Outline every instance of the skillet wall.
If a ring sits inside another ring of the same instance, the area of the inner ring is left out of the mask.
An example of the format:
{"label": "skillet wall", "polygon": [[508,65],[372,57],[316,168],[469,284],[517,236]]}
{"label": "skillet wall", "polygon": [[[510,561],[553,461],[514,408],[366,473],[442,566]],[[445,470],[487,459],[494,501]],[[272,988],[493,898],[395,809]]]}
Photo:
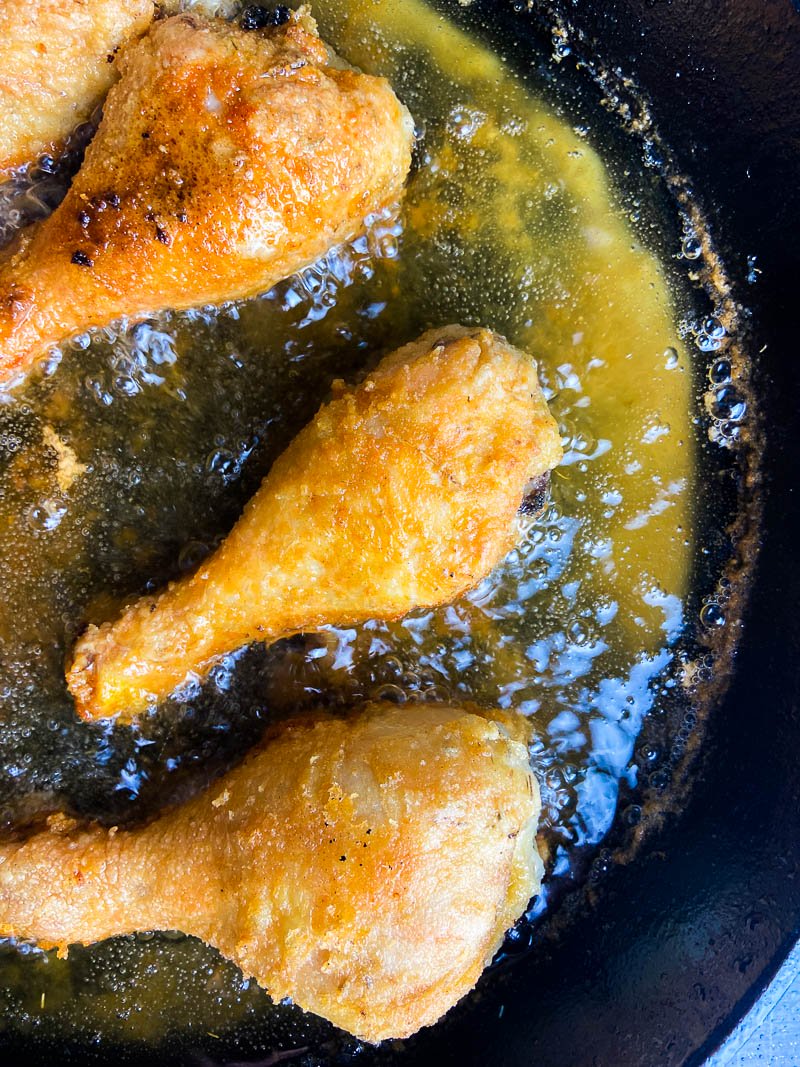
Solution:
{"label": "skillet wall", "polygon": [[[632,866],[611,870],[596,903],[553,948],[536,952],[486,983],[481,1001],[446,1025],[409,1042],[402,1062],[449,1063],[567,1067],[701,1063],[757,998],[800,932],[800,575],[795,558],[800,541],[800,440],[797,411],[800,394],[800,253],[800,14],[788,0],[574,0],[562,7],[567,18],[597,42],[595,53],[633,75],[653,102],[656,122],[682,170],[693,180],[737,289],[737,295],[752,311],[751,352],[758,353],[755,378],[766,429],[764,542],[730,691],[711,717],[705,755],[688,808],[645,847]],[[746,285],[747,257],[755,255],[761,273],[755,285]],[[529,32],[530,16],[520,15],[517,33]]]}

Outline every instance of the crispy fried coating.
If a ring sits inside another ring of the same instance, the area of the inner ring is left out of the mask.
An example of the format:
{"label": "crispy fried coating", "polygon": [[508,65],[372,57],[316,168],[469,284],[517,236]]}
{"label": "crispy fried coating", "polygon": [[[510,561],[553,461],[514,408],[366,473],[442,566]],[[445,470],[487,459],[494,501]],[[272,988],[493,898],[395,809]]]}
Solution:
{"label": "crispy fried coating", "polygon": [[91,115],[117,77],[114,56],[120,46],[146,32],[154,13],[153,0],[4,0],[0,5],[0,177],[45,153],[57,154],[70,132]]}
{"label": "crispy fried coating", "polygon": [[168,307],[184,308],[246,297],[265,290],[363,228],[365,217],[400,194],[410,163],[412,120],[385,80],[344,68],[318,37],[313,20],[302,10],[281,27],[248,33],[227,22],[185,13],[155,24],[149,35],[124,50],[119,63],[121,78],[108,95],[101,124],[65,200],[48,219],[22,232],[17,248],[0,267],[0,382],[20,376],[43,351],[73,334],[126,315],[136,317]]}
{"label": "crispy fried coating", "polygon": [[432,331],[391,355],[356,389],[335,385],[335,395],[278,459],[225,542],[195,573],[133,604],[115,623],[89,629],[77,645],[67,680],[81,717],[132,716],[162,698],[192,675],[202,675],[214,658],[252,641],[267,641],[328,625],[350,625],[373,617],[396,618],[417,607],[444,604],[480,582],[513,546],[516,514],[529,481],[556,465],[563,454],[557,429],[538,384],[536,362],[488,330],[454,326]]}
{"label": "crispy fried coating", "polygon": [[540,884],[541,866],[534,839],[540,803],[526,748],[493,721],[458,708],[423,705],[378,705],[348,720],[296,721],[200,796],[138,831],[60,829],[58,823],[24,843],[0,847],[0,933],[62,948],[136,930],[179,929],[215,946],[278,1000],[286,997],[367,1041],[404,1037],[434,1022],[471,988]]}

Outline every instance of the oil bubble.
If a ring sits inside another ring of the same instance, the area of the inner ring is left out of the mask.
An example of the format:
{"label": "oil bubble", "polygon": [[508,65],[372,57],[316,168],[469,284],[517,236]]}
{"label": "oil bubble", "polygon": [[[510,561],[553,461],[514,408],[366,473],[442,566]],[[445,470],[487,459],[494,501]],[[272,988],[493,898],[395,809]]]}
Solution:
{"label": "oil bubble", "polygon": [[477,109],[464,105],[458,105],[451,110],[447,125],[450,132],[458,139],[464,141],[471,141],[477,131],[486,122],[486,115]]}
{"label": "oil bubble", "polygon": [[700,612],[700,622],[708,629],[715,629],[725,624],[725,615],[719,604],[713,601],[704,605]]}
{"label": "oil bubble", "polygon": [[84,351],[89,348],[91,341],[91,336],[88,332],[84,332],[73,337],[66,343],[66,347],[77,352]]}
{"label": "oil bubble", "polygon": [[642,810],[641,806],[635,804],[631,804],[624,809],[622,815],[623,822],[628,826],[633,827],[637,825],[641,822],[642,814]]}
{"label": "oil bubble", "polygon": [[719,384],[730,381],[732,372],[732,367],[729,360],[723,358],[715,361],[709,369],[709,378],[712,383]]}
{"label": "oil bubble", "polygon": [[205,468],[209,474],[217,475],[225,482],[231,481],[237,476],[239,468],[239,457],[229,450],[221,448],[213,451],[206,457]]}
{"label": "oil bubble", "polygon": [[427,702],[433,703],[446,704],[451,700],[450,690],[443,686],[439,685],[433,685],[422,691],[422,699]]}
{"label": "oil bubble", "polygon": [[194,570],[208,555],[211,549],[207,543],[197,540],[190,540],[181,549],[178,556],[178,568],[183,572]]}
{"label": "oil bubble", "polygon": [[649,784],[654,790],[661,791],[667,787],[670,781],[670,773],[664,769],[661,769],[651,774],[649,778]]}
{"label": "oil bubble", "polygon": [[660,757],[660,750],[653,744],[648,742],[641,745],[639,751],[640,756],[648,763],[652,765],[656,763]]}
{"label": "oil bubble", "polygon": [[387,701],[398,704],[406,703],[407,695],[403,688],[395,684],[385,684],[374,691],[374,699],[377,701]]}
{"label": "oil bubble", "polygon": [[46,531],[53,531],[58,527],[67,510],[66,506],[53,500],[44,500],[28,509],[28,521],[32,527]]}
{"label": "oil bubble", "polygon": [[746,402],[734,385],[727,384],[719,388],[713,393],[709,407],[711,414],[717,418],[733,422],[742,421],[746,412]]}

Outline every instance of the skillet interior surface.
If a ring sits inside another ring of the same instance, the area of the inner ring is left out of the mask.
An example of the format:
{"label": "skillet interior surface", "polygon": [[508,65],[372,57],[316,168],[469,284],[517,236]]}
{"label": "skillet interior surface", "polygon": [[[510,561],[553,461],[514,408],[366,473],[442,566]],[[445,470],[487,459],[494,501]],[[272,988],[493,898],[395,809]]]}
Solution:
{"label": "skillet interior surface", "polygon": [[[753,310],[750,349],[764,349],[756,370],[766,433],[764,540],[755,587],[745,614],[734,683],[713,714],[687,805],[650,836],[630,864],[610,864],[591,896],[565,900],[557,930],[544,931],[535,951],[496,967],[472,997],[438,1026],[405,1043],[374,1050],[321,1040],[316,1049],[294,1062],[376,1061],[570,1065],[698,1062],[740,1015],[778,965],[799,928],[797,779],[792,757],[797,741],[798,665],[794,657],[800,641],[794,607],[800,588],[789,554],[800,530],[800,513],[790,477],[800,459],[791,426],[798,371],[792,356],[790,287],[798,265],[789,235],[800,225],[797,86],[800,82],[800,21],[788,3],[710,5],[681,2],[669,4],[622,3],[574,7],[563,13],[588,40],[575,39],[572,60],[582,49],[632,73],[652,102],[658,125],[699,195],[741,300]],[[552,28],[552,10],[517,11],[505,3],[476,3],[468,17],[500,24],[512,51],[541,46]],[[244,1034],[164,1051],[158,1062],[279,1062]],[[50,1062],[55,1047],[12,1048],[7,1053]],[[90,1049],[71,1047],[58,1052],[62,1061],[85,1062]],[[746,284],[753,257],[761,273],[754,285]]]}

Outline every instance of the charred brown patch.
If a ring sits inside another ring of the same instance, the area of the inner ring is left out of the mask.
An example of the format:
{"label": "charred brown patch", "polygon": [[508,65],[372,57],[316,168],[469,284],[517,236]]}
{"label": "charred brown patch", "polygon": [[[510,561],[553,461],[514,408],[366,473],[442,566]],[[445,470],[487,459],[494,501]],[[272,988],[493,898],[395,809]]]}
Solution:
{"label": "charred brown patch", "polygon": [[519,509],[520,513],[526,515],[536,514],[544,508],[549,493],[550,477],[550,471],[545,473],[531,480],[525,488],[522,502]]}

